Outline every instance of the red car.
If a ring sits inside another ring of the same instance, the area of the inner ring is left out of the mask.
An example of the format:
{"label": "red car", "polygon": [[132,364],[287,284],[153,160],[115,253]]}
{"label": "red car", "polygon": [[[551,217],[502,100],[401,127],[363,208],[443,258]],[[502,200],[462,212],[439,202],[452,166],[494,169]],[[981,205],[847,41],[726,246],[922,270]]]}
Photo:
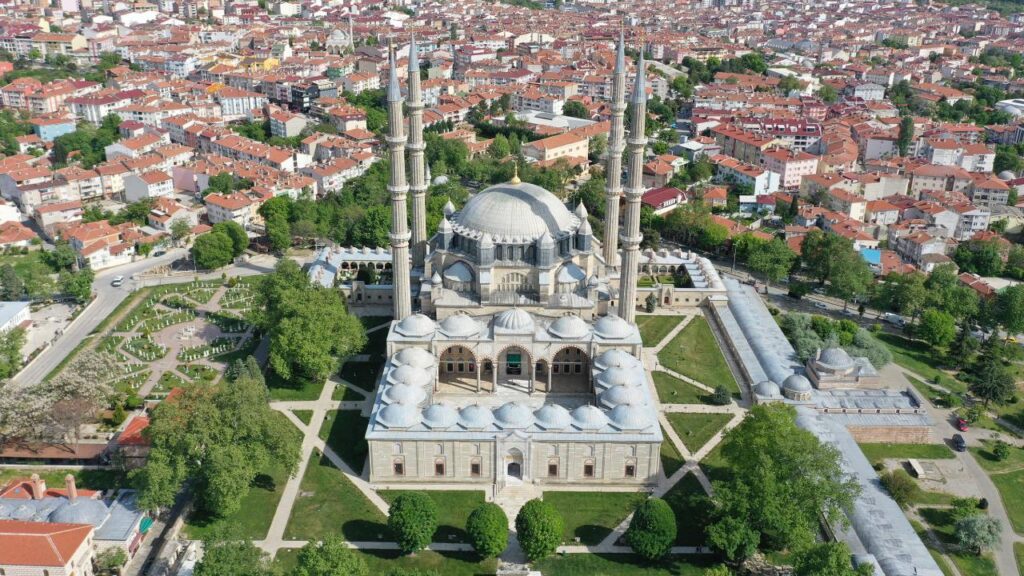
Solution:
{"label": "red car", "polygon": [[956,427],[959,431],[964,432],[968,431],[968,422],[961,418],[958,418],[956,422]]}

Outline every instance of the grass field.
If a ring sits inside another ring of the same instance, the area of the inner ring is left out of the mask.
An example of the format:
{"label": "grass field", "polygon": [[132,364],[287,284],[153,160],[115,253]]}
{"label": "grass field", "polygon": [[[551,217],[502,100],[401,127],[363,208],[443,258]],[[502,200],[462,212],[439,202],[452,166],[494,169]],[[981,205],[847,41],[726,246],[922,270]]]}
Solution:
{"label": "grass field", "polygon": [[271,401],[310,401],[318,399],[325,383],[304,380],[286,381],[271,369],[267,369],[265,376],[270,395]]}
{"label": "grass field", "polygon": [[648,498],[646,493],[574,492],[551,491],[544,493],[543,499],[557,509],[565,522],[564,542],[572,544],[577,536],[581,543],[587,545],[594,545],[599,543],[641,503]]}
{"label": "grass field", "polygon": [[[481,560],[473,553],[441,553],[425,550],[409,556],[399,556],[398,551],[383,551],[370,550],[355,552],[364,559],[372,575],[384,575],[393,570],[402,570],[413,571],[417,574],[436,574],[446,576],[470,576],[493,575],[497,568],[497,559]],[[279,551],[275,558],[274,567],[284,574],[290,574],[297,565],[299,549],[284,549]]]}
{"label": "grass field", "polygon": [[365,399],[365,396],[359,391],[348,386],[340,385],[336,385],[331,398],[336,401],[361,401]]}
{"label": "grass field", "polygon": [[350,541],[387,541],[391,539],[384,514],[377,508],[352,484],[350,480],[325,457],[314,451],[300,486],[300,491],[285,531],[286,539],[308,540],[321,538],[326,535],[339,535]]}
{"label": "grass field", "polygon": [[661,445],[660,454],[662,466],[666,477],[669,477],[685,464],[684,458],[680,452],[671,441],[668,436],[663,427],[662,430],[664,439]]}
{"label": "grass field", "polygon": [[677,525],[677,535],[676,544],[686,546],[705,545],[705,529],[707,525],[710,505],[707,501],[707,495],[695,475],[688,473],[662,497],[675,513]]}
{"label": "grass field", "polygon": [[636,318],[636,323],[640,331],[644,347],[653,347],[660,343],[686,316],[650,315],[638,315]]}
{"label": "grass field", "polygon": [[223,526],[234,525],[240,530],[239,536],[248,539],[262,539],[266,537],[288,476],[284,469],[276,463],[271,463],[269,467],[255,479],[247,495],[243,497],[240,509],[235,513],[224,518],[216,519],[194,515],[186,520],[185,531],[190,539],[200,539]]}
{"label": "grass field", "polygon": [[1024,543],[1016,542],[1014,545],[1014,552],[1019,571],[1024,575]]}
{"label": "grass field", "polygon": [[680,438],[688,450],[695,453],[699,450],[732,419],[732,414],[707,414],[685,413],[667,413],[666,416],[673,429]]}
{"label": "grass field", "polygon": [[659,400],[664,404],[705,404],[710,395],[706,392],[665,372],[656,371],[652,373]]}
{"label": "grass field", "polygon": [[876,336],[888,346],[893,355],[893,359],[897,364],[922,376],[933,382],[938,378],[942,386],[954,392],[961,393],[966,392],[966,385],[936,367],[938,356],[934,350],[924,342],[912,340],[899,335],[881,332]]}
{"label": "grass field", "polygon": [[678,373],[711,387],[723,385],[738,395],[739,388],[722,353],[707,321],[703,316],[697,316],[660,351],[658,358],[660,364]]}
{"label": "grass field", "polygon": [[38,473],[49,488],[63,489],[65,485],[65,476],[70,473],[75,477],[77,488],[98,491],[118,488],[126,485],[124,476],[116,470],[51,470],[11,469],[5,468],[0,470],[0,487],[3,487],[13,479],[29,479],[33,473]]}
{"label": "grass field", "polygon": [[[978,556],[971,554],[963,554],[958,552],[947,555],[953,561],[962,576],[997,576],[998,572],[990,555]],[[929,525],[940,540],[945,544],[954,545],[951,549],[955,546],[953,519],[949,509],[929,508],[919,508],[918,510],[921,516]]]}
{"label": "grass field", "polygon": [[335,453],[339,455],[356,473],[361,473],[366,457],[368,449],[365,437],[368,419],[361,416],[358,410],[328,411],[320,429],[319,435]]}
{"label": "grass field", "polygon": [[[439,524],[432,540],[436,542],[468,542],[468,538],[464,529],[468,518],[475,508],[486,501],[484,491],[470,491],[424,490],[423,492],[432,498],[437,505],[439,516]],[[381,497],[390,504],[393,500],[406,491],[396,490],[386,490],[378,492]]]}
{"label": "grass field", "polygon": [[294,415],[301,421],[305,424],[309,424],[312,417],[313,411],[311,410],[293,410]]}
{"label": "grass field", "polygon": [[1021,469],[1024,469],[1024,450],[1011,446],[1009,456],[1006,460],[1000,461],[996,458],[993,452],[995,442],[991,440],[981,440],[981,447],[971,447],[970,450],[974,455],[980,466],[990,473],[997,473],[1008,472]]}
{"label": "grass field", "polygon": [[897,444],[875,443],[864,443],[859,445],[869,461],[873,463],[886,459],[951,459],[955,457],[951,449],[944,444]]}
{"label": "grass field", "polygon": [[667,559],[656,563],[649,563],[636,556],[629,554],[568,554],[563,556],[553,556],[534,564],[534,568],[545,574],[560,576],[701,576],[707,568],[715,564],[710,558],[694,556],[671,556]]}
{"label": "grass field", "polygon": [[380,364],[371,362],[361,362],[347,361],[342,367],[340,371],[339,376],[346,381],[368,392],[373,391],[377,384],[377,377],[379,373]]}
{"label": "grass field", "polygon": [[1014,531],[1018,533],[1024,533],[1024,469],[1009,472],[990,474],[991,479],[999,491]]}

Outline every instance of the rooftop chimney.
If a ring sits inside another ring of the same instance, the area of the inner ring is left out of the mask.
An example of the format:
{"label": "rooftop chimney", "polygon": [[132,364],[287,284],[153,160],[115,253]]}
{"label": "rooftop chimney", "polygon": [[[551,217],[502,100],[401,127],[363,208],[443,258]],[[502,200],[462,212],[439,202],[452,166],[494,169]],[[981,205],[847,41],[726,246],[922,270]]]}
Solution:
{"label": "rooftop chimney", "polygon": [[65,483],[66,487],[67,497],[71,503],[75,503],[78,497],[76,484],[74,476],[71,474],[67,474],[65,477]]}
{"label": "rooftop chimney", "polygon": [[45,481],[40,478],[39,474],[35,473],[31,475],[30,481],[31,495],[33,500],[41,500],[44,496],[46,489]]}

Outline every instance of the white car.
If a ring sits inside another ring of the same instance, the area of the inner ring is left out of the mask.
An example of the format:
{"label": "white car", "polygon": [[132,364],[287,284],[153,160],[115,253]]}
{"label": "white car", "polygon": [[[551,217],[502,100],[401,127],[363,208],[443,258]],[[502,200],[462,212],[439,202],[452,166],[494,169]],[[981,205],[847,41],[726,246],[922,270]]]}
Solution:
{"label": "white car", "polygon": [[111,282],[111,286],[115,287],[119,287],[123,284],[125,279],[124,276],[119,275],[119,276],[114,277],[112,281]]}
{"label": "white car", "polygon": [[814,302],[814,306],[819,309],[826,310],[828,309],[828,307],[825,303],[821,302]]}

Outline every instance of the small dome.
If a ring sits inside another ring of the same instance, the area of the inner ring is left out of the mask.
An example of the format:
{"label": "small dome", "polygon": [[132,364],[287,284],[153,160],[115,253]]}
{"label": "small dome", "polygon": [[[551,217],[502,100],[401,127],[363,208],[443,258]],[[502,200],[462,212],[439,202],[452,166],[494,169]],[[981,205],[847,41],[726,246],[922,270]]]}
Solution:
{"label": "small dome", "polygon": [[407,365],[422,370],[426,370],[434,367],[436,362],[433,356],[428,352],[421,348],[406,348],[401,350],[393,356],[392,362],[399,366]]}
{"label": "small dome", "polygon": [[387,387],[383,394],[384,401],[390,404],[400,404],[417,405],[426,398],[426,394],[421,386],[412,386],[405,384],[399,384]]}
{"label": "small dome", "polygon": [[533,332],[534,328],[534,322],[532,316],[524,310],[517,308],[506,310],[495,316],[494,321],[494,327],[507,331],[522,332]]}
{"label": "small dome", "polygon": [[586,220],[587,216],[588,216],[588,212],[584,204],[581,201],[577,206],[574,212],[576,216],[582,220]]}
{"label": "small dome", "polygon": [[600,286],[600,282],[596,274],[592,274],[588,281],[588,287],[591,288],[597,288]]}
{"label": "small dome", "polygon": [[601,370],[606,370],[612,368],[629,368],[637,366],[640,362],[636,358],[624,350],[618,349],[613,349],[602,353],[595,358],[594,365]]}
{"label": "small dome", "polygon": [[538,425],[546,430],[560,430],[569,426],[571,422],[571,417],[568,411],[564,407],[554,404],[546,404],[534,412],[534,416]]}
{"label": "small dome", "polygon": [[579,317],[575,315],[568,315],[560,317],[550,324],[548,328],[548,332],[557,337],[567,339],[576,339],[583,338],[588,333],[589,328],[585,322]]}
{"label": "small dome", "polygon": [[998,178],[1004,181],[1015,180],[1016,176],[1012,171],[1008,170],[1004,170],[998,174]]}
{"label": "small dome", "polygon": [[388,374],[387,379],[392,385],[402,384],[421,387],[427,385],[431,380],[431,375],[421,368],[417,368],[410,365],[403,365],[391,370]]}
{"label": "small dome", "polygon": [[628,368],[612,367],[601,372],[595,379],[597,386],[601,388],[608,389],[612,387],[621,385],[626,386],[639,386],[644,384],[642,373],[636,368]]}
{"label": "small dome", "polygon": [[554,240],[552,236],[546,232],[539,238],[540,247],[554,247]]}
{"label": "small dome", "polygon": [[450,222],[447,217],[443,217],[439,223],[438,227],[438,231],[443,234],[453,233],[453,228]]}
{"label": "small dome", "polygon": [[456,424],[458,420],[458,414],[451,405],[444,403],[437,403],[429,406],[422,411],[423,422],[428,427],[434,429],[439,429],[448,428]]}
{"label": "small dome", "polygon": [[600,402],[605,406],[610,408],[622,404],[644,404],[644,396],[639,387],[631,386],[617,385],[611,387],[599,395]]}
{"label": "small dome", "polygon": [[607,425],[608,419],[604,412],[595,406],[591,405],[584,405],[575,409],[571,412],[572,424],[582,430],[597,430]]}
{"label": "small dome", "polygon": [[407,428],[412,426],[419,422],[419,412],[413,405],[407,404],[390,404],[380,409],[377,415],[377,421],[389,428]]}
{"label": "small dome", "polygon": [[518,403],[514,402],[509,402],[494,411],[495,421],[503,428],[527,428],[533,421],[533,415],[529,408]]}
{"label": "small dome", "polygon": [[459,413],[459,424],[468,429],[482,429],[488,427],[493,423],[494,417],[491,411],[477,404],[464,407]]}
{"label": "small dome", "polygon": [[588,219],[584,218],[578,230],[578,234],[584,236],[588,235],[593,236],[593,231]]}
{"label": "small dome", "polygon": [[442,174],[433,178],[432,183],[434,185],[443,185],[449,183],[449,176]]}
{"label": "small dome", "polygon": [[602,338],[618,340],[626,338],[633,334],[633,327],[625,320],[615,315],[608,315],[599,318],[595,324],[595,333]]}
{"label": "small dome", "polygon": [[647,428],[651,424],[646,412],[641,406],[632,404],[621,404],[612,409],[609,415],[609,418],[614,426],[622,430],[641,430]]}
{"label": "small dome", "polygon": [[808,379],[802,375],[798,374],[793,374],[786,378],[783,384],[783,393],[788,399],[801,401],[810,399],[812,387]]}
{"label": "small dome", "polygon": [[852,368],[854,364],[853,360],[845,350],[837,347],[830,347],[821,352],[820,356],[818,357],[817,362],[829,368],[836,369],[845,369]]}
{"label": "small dome", "polygon": [[435,271],[431,277],[431,284],[435,286],[438,286],[442,284],[442,278],[440,274],[436,271]]}
{"label": "small dome", "polygon": [[768,397],[768,398],[781,396],[781,390],[776,382],[769,380],[764,380],[757,384],[754,390],[756,395],[763,397]]}
{"label": "small dome", "polygon": [[469,316],[464,314],[455,314],[447,318],[440,323],[440,330],[445,336],[463,338],[477,335],[480,331],[480,326],[478,322]]}
{"label": "small dome", "polygon": [[[454,212],[455,214],[456,208],[449,198],[443,207],[443,213],[446,218],[450,217]],[[446,177],[442,175],[437,177],[439,178]]]}
{"label": "small dome", "polygon": [[88,524],[96,527],[101,526],[106,520],[109,514],[107,506],[101,501],[89,498],[79,497],[74,503],[68,501],[49,514],[48,521],[55,523]]}
{"label": "small dome", "polygon": [[436,329],[436,325],[430,318],[423,314],[417,313],[407,317],[396,324],[394,330],[400,335],[411,338],[416,338],[425,337],[433,334]]}

